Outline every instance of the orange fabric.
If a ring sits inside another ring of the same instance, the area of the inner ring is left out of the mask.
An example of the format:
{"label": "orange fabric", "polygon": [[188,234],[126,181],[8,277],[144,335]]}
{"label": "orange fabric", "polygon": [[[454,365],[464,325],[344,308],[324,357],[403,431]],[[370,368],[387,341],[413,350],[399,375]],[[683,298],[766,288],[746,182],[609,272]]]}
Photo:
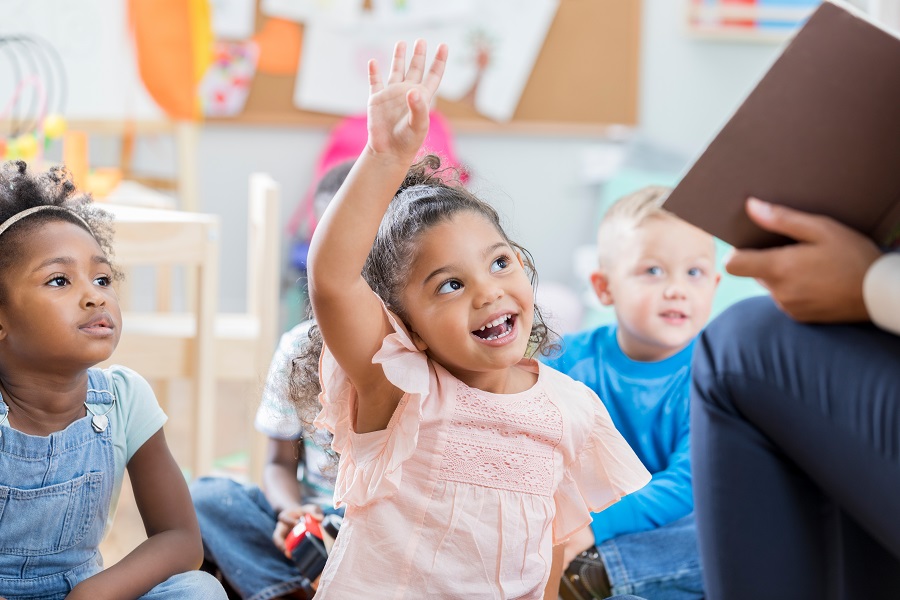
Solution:
{"label": "orange fabric", "polygon": [[268,18],[261,29],[253,38],[260,50],[257,71],[274,75],[295,75],[299,65],[302,37],[302,29],[298,23],[276,18]]}
{"label": "orange fabric", "polygon": [[158,105],[173,119],[198,119],[201,115],[197,85],[211,61],[212,43],[211,17],[207,0],[129,0],[129,14],[139,72],[146,88]]}

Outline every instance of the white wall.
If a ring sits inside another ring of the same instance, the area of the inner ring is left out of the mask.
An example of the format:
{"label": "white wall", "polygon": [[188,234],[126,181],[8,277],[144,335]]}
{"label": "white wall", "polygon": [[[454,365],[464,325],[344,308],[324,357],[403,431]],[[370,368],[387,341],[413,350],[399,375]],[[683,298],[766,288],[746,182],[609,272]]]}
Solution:
{"label": "white wall", "polygon": [[713,41],[692,37],[687,33],[684,23],[684,0],[644,0],[640,110],[641,130],[648,139],[693,158],[701,151],[726,121],[780,52],[780,45],[764,42]]}
{"label": "white wall", "polygon": [[[495,205],[505,219],[509,234],[534,253],[542,280],[567,280],[571,278],[571,254],[576,245],[591,237],[593,207],[587,189],[581,183],[581,155],[584,148],[596,140],[577,138],[559,138],[457,134],[457,155],[473,169],[472,188]],[[202,209],[222,215],[222,305],[227,309],[242,307],[244,283],[243,228],[247,176],[256,169],[269,172],[282,186],[282,213],[285,223],[311,184],[313,168],[319,151],[324,144],[327,132],[319,129],[238,127],[227,125],[207,125],[199,141],[199,181]]]}

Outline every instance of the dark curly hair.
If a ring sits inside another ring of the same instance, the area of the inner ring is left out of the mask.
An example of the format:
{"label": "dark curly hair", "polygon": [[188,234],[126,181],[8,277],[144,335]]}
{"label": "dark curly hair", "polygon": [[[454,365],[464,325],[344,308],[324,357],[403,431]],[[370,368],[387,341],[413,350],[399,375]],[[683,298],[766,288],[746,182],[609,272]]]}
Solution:
{"label": "dark curly hair", "polygon": [[[483,216],[520,255],[534,288],[537,283],[537,276],[531,255],[524,247],[510,239],[503,229],[497,211],[485,201],[479,199],[461,184],[458,171],[450,168],[441,169],[440,157],[428,155],[411,167],[386,211],[371,249],[363,267],[362,276],[390,310],[407,322],[406,313],[401,301],[401,295],[407,282],[406,277],[415,258],[420,236],[433,227],[462,212],[471,212]],[[303,422],[312,430],[312,422],[321,407],[317,399],[321,390],[318,374],[318,362],[322,347],[322,337],[316,326],[310,329],[310,340],[293,361],[290,390],[292,399]],[[529,357],[539,352],[546,356],[558,348],[557,335],[545,324],[539,307],[535,304],[534,319],[529,339]],[[422,186],[414,193],[403,193],[414,186]]]}
{"label": "dark curly hair", "polygon": [[[28,171],[25,161],[6,161],[0,168],[0,224],[26,210],[41,206],[57,206],[68,210],[46,210],[36,212],[15,223],[0,236],[0,303],[4,299],[5,290],[2,284],[5,272],[23,255],[29,232],[50,221],[62,221],[71,223],[87,230],[98,243],[105,255],[111,259],[113,255],[113,237],[112,216],[94,205],[90,194],[77,192],[70,174],[64,167],[56,166],[43,173],[35,175]],[[113,269],[113,278],[121,278],[120,271]]]}

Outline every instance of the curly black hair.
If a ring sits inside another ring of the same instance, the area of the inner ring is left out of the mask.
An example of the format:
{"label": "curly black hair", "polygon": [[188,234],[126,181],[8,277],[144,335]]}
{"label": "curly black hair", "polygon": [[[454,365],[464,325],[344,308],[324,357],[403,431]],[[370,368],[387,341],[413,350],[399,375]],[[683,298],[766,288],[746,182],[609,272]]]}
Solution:
{"label": "curly black hair", "polygon": [[[90,194],[77,192],[70,173],[63,166],[55,166],[45,172],[35,175],[29,172],[24,161],[6,161],[0,168],[0,224],[26,210],[41,206],[54,206],[68,209],[38,211],[15,223],[0,236],[0,303],[3,299],[3,275],[10,266],[21,258],[29,232],[50,221],[62,221],[71,223],[87,230],[98,243],[105,255],[111,259],[113,255],[113,236],[112,215],[94,205]],[[113,269],[113,278],[121,278],[119,270]]]}
{"label": "curly black hair", "polygon": [[[524,247],[509,238],[501,225],[499,214],[490,204],[478,198],[463,186],[456,169],[441,167],[440,157],[428,155],[411,167],[388,207],[362,271],[362,276],[390,310],[406,321],[406,315],[400,297],[406,284],[406,276],[415,257],[419,238],[424,232],[462,212],[471,212],[483,216],[520,255],[534,288],[537,283],[537,275],[531,255]],[[313,431],[312,422],[321,407],[317,399],[321,389],[318,374],[318,365],[323,343],[318,327],[311,327],[308,342],[293,361],[290,385],[291,397],[307,430]],[[557,335],[545,323],[539,308],[535,303],[533,324],[529,339],[529,356],[538,353],[548,355],[558,348]],[[403,193],[414,186],[421,186],[421,190],[408,194]]]}

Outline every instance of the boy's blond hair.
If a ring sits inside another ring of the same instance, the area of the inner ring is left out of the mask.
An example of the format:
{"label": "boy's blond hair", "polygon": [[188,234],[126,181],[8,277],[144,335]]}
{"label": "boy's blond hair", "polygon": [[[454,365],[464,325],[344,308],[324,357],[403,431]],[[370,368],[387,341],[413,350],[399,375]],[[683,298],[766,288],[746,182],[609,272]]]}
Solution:
{"label": "boy's blond hair", "polygon": [[616,234],[628,228],[638,227],[647,220],[653,218],[678,218],[662,207],[672,188],[664,186],[650,185],[620,198],[607,210],[600,222],[597,235],[597,245],[598,259],[601,266],[605,266],[614,252],[617,243]]}

